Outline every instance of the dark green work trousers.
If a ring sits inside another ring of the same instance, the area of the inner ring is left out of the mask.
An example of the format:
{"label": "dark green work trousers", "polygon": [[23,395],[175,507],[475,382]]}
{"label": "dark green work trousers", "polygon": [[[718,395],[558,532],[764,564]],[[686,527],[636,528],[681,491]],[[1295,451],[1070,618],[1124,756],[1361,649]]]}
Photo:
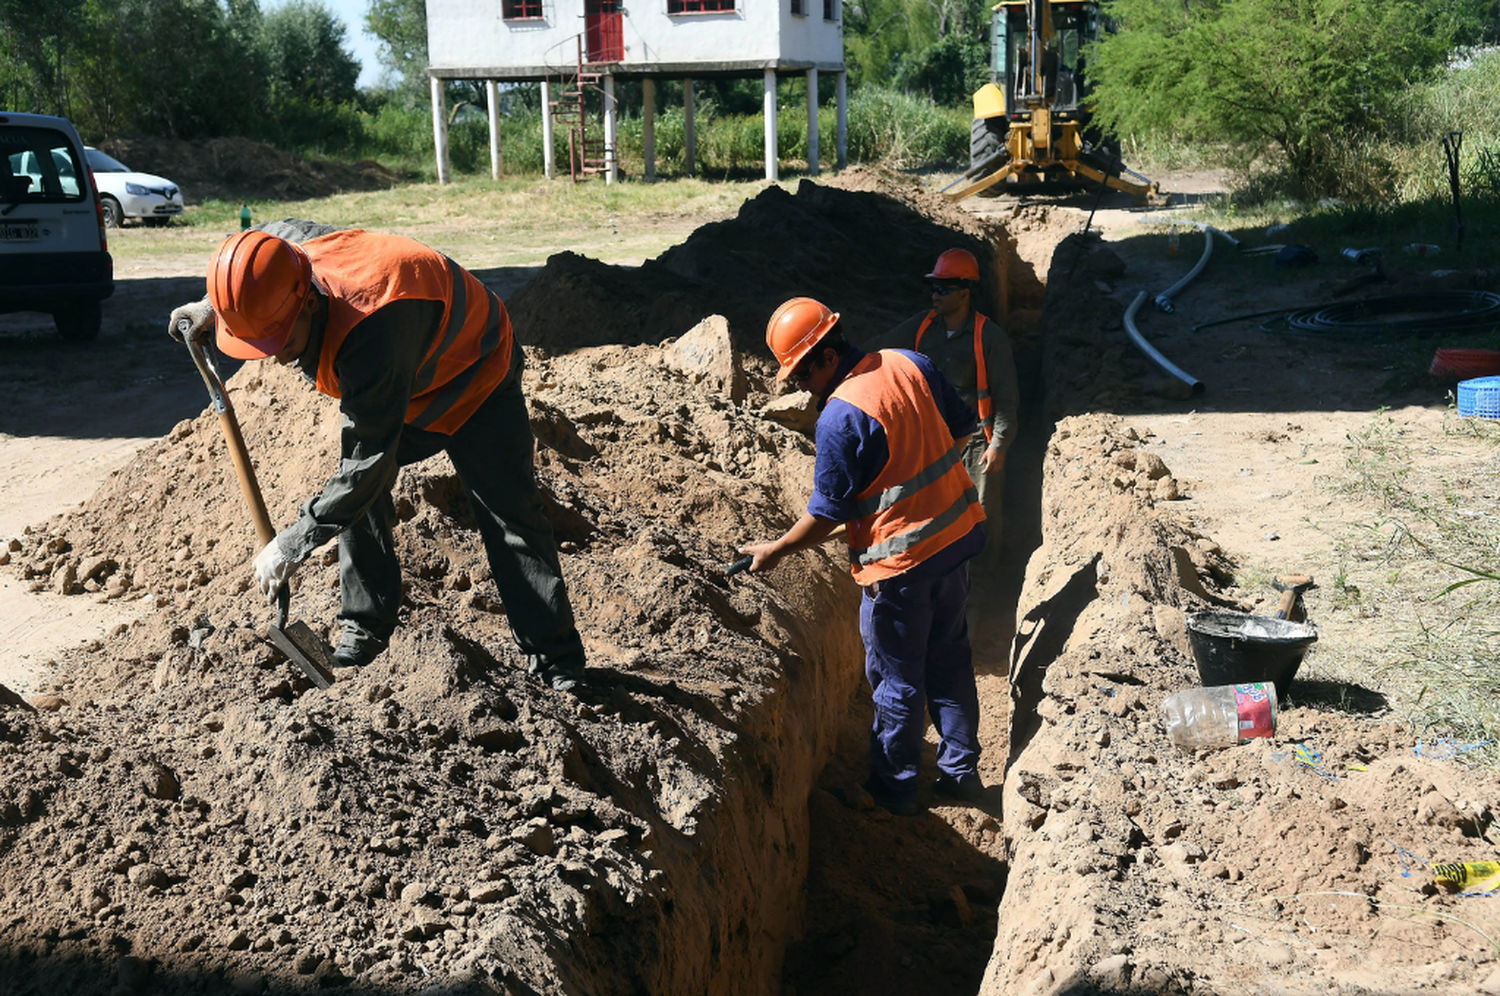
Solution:
{"label": "dark green work trousers", "polygon": [[[449,435],[406,427],[402,432],[397,456],[402,467],[446,450],[469,497],[495,581],[517,643],[536,671],[582,674],[584,652],[560,566],[552,527],[545,515],[534,472],[534,440],[523,395],[519,360],[501,385],[455,434]],[[396,626],[402,586],[392,533],[395,512],[389,490],[359,520],[338,535],[343,622],[351,623],[383,642],[389,639]]]}

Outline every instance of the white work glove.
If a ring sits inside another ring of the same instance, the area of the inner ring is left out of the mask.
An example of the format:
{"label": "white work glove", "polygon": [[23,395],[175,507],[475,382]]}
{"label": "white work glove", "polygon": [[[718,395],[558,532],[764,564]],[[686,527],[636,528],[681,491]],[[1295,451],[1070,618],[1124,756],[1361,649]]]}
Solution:
{"label": "white work glove", "polygon": [[277,540],[273,538],[259,553],[254,560],[254,570],[258,587],[268,603],[274,604],[277,594],[295,572],[299,564],[285,555]]}
{"label": "white work glove", "polygon": [[179,342],[185,342],[185,332],[191,335],[194,341],[201,345],[207,342],[215,328],[215,313],[209,301],[205,299],[177,307],[170,315],[168,329],[169,335]]}

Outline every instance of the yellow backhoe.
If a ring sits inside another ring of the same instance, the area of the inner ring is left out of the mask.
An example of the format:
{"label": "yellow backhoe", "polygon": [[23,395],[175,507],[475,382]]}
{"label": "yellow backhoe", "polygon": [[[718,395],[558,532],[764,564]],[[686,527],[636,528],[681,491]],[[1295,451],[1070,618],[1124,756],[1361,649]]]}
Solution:
{"label": "yellow backhoe", "polygon": [[943,192],[954,202],[1003,184],[1018,190],[1028,185],[1089,186],[1102,183],[1142,198],[1153,198],[1158,190],[1151,180],[1122,166],[1115,146],[1090,127],[1085,69],[1086,47],[1097,39],[1101,24],[1100,4],[1091,0],[1004,0],[996,5],[992,44],[991,81],[973,95],[974,119],[971,128],[970,169]]}

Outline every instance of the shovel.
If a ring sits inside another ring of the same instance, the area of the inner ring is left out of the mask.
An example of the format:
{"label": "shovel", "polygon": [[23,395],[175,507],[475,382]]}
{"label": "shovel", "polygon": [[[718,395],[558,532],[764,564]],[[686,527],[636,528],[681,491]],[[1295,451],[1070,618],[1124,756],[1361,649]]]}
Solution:
{"label": "shovel", "polygon": [[[193,340],[190,323],[185,319],[179,321],[179,330],[205,383],[225,437],[244,498],[250,510],[261,547],[274,540],[275,535],[239,425],[222,379],[201,345]],[[327,649],[323,643],[303,621],[288,622],[290,587],[284,583],[278,592],[277,616],[268,633],[269,642],[300,667],[311,682],[321,689],[328,689],[334,680]]]}

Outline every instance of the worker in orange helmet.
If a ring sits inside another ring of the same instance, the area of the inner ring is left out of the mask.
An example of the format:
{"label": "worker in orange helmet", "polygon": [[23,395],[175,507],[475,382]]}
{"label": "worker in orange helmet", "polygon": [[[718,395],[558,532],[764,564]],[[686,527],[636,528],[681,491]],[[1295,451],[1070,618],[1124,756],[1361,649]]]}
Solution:
{"label": "worker in orange helmet", "polygon": [[584,679],[584,652],[533,469],[534,443],[522,390],[523,351],[514,340],[506,307],[476,277],[440,253],[408,238],[287,220],[236,233],[220,246],[209,265],[207,298],[174,310],[168,327],[174,337],[207,340],[217,327],[217,346],[232,358],[294,364],[319,392],[339,399],[343,420],[341,463],[320,494],[304,503],[299,519],[258,552],[253,566],[260,591],[272,601],[303,560],[327,541],[338,538],[343,632],[333,659],[337,666],[363,666],[383,652],[396,627],[403,586],[392,533],[395,516],[391,493],[400,467],[446,451],[468,495],[513,632],[533,671],[559,691],[574,691]]}
{"label": "worker in orange helmet", "polygon": [[973,297],[980,279],[978,260],[968,249],[954,248],[943,252],[925,278],[931,287],[931,305],[875,341],[881,347],[910,349],[929,357],[967,403],[977,411],[983,434],[974,437],[963,458],[973,480],[986,514],[991,547],[983,561],[991,564],[1002,542],[1002,519],[1005,459],[1016,435],[1019,400],[1016,371],[1008,337],[998,323],[975,310]]}
{"label": "worker in orange helmet", "polygon": [[970,802],[984,791],[979,774],[978,703],[966,617],[970,559],[985,545],[984,513],[960,455],[977,426],[975,414],[927,357],[905,350],[860,351],[846,343],[837,314],[811,297],[787,300],[769,320],[767,342],[780,363],[779,379],[795,381],[819,399],[813,492],[803,516],[779,539],[745,546],[740,552],[752,555],[750,571],[770,570],[788,553],[816,546],[845,522],[852,574],[863,589],[860,622],[874,707],[870,778],[864,786],[881,805],[898,815],[917,812],[925,706],[939,734],[937,792]]}

